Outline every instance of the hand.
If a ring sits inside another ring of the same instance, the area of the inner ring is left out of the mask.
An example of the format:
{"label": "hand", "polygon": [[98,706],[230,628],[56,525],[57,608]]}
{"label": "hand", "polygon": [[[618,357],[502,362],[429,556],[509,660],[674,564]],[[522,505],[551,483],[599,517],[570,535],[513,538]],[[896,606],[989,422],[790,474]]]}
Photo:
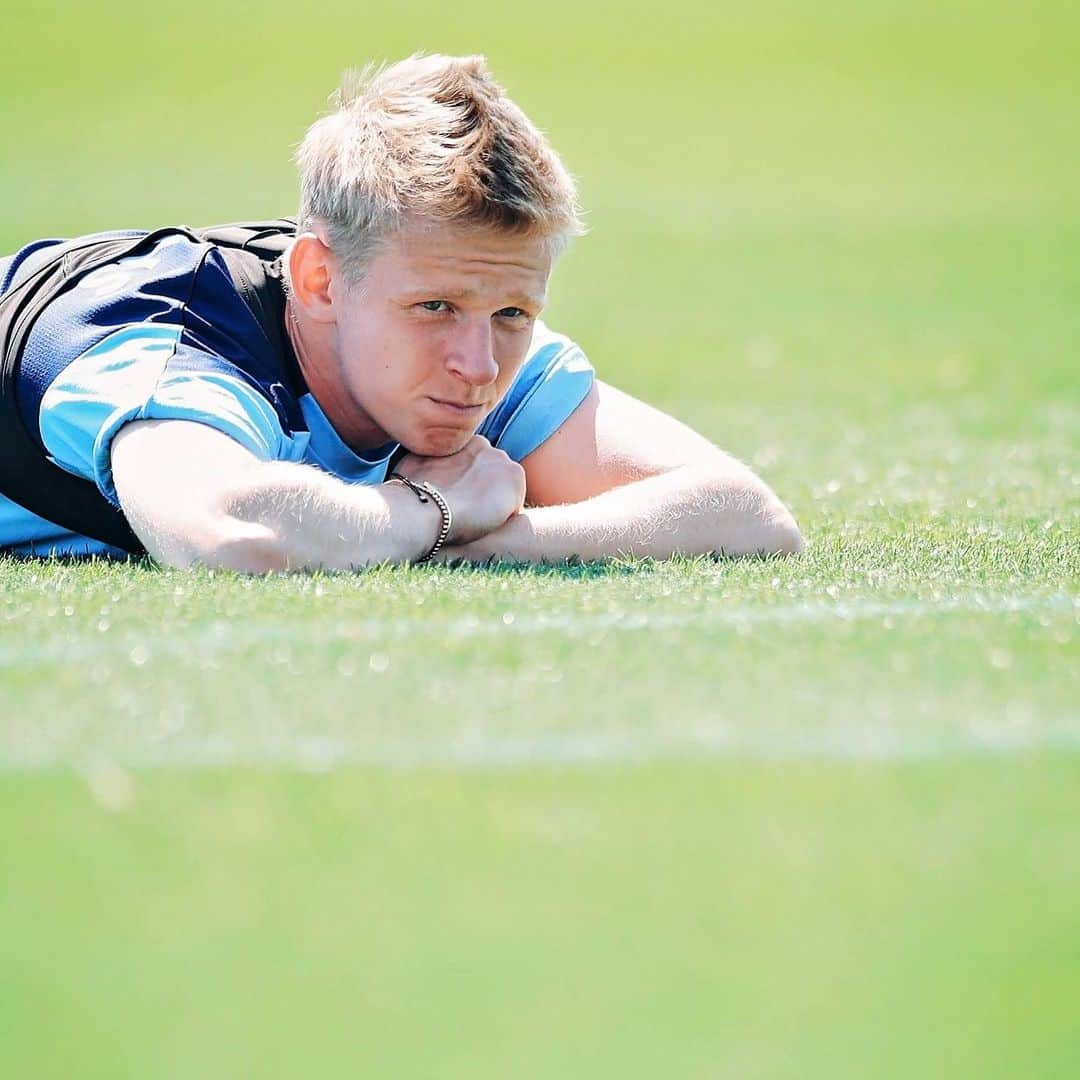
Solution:
{"label": "hand", "polygon": [[475,434],[463,449],[452,455],[426,458],[408,454],[398,463],[397,471],[417,482],[427,481],[444,496],[453,514],[453,525],[447,543],[454,545],[466,544],[497,529],[522,509],[525,496],[525,471],[503,451],[493,447],[485,437]]}

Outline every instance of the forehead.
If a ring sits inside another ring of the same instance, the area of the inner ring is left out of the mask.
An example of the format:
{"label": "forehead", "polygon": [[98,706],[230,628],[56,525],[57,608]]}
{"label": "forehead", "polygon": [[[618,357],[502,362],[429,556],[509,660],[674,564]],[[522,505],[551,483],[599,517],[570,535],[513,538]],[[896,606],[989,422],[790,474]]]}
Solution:
{"label": "forehead", "polygon": [[544,238],[515,235],[491,228],[441,224],[410,224],[388,238],[380,248],[370,267],[370,277],[384,282],[393,289],[425,289],[441,285],[463,292],[485,293],[515,291],[542,302],[552,265],[550,245]]}

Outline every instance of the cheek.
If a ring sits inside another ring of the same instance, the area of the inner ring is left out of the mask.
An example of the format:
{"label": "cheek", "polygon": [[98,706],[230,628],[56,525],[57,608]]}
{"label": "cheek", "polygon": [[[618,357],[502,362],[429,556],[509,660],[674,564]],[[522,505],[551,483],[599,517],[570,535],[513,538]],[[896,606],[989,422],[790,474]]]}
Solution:
{"label": "cheek", "polygon": [[353,340],[350,367],[351,381],[355,389],[364,396],[375,397],[397,394],[421,380],[424,365],[425,347],[430,348],[423,338],[392,326],[378,327],[379,333],[369,332]]}
{"label": "cheek", "polygon": [[505,393],[527,358],[528,352],[528,342],[523,345],[515,341],[502,352],[498,359],[499,371],[496,382],[500,397]]}
{"label": "cheek", "polygon": [[452,342],[448,340],[446,335],[433,328],[423,327],[410,327],[397,334],[392,342],[388,342],[383,355],[390,368],[384,373],[386,379],[402,387],[418,389],[427,386],[433,379],[437,379],[445,365],[445,358],[452,349]]}

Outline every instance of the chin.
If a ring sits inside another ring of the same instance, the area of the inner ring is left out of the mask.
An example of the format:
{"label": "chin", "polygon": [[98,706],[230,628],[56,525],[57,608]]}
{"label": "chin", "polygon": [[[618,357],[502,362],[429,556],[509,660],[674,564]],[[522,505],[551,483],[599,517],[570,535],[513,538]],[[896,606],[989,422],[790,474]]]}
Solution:
{"label": "chin", "polygon": [[415,439],[403,444],[415,455],[423,457],[442,457],[456,454],[466,446],[475,433],[471,431],[436,429],[421,433]]}

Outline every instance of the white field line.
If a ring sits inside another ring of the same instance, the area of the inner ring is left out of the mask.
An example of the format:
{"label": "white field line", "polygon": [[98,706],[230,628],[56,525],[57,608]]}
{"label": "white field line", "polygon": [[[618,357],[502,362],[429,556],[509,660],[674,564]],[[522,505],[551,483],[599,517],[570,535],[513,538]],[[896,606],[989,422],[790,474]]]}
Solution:
{"label": "white field line", "polygon": [[[114,747],[42,742],[0,748],[0,772],[76,766],[91,774],[100,769],[247,766],[321,771],[343,766],[489,768],[616,764],[622,762],[709,757],[742,760],[814,759],[844,761],[906,760],[1080,748],[1080,713],[1011,716],[1005,707],[998,715],[948,716],[947,722],[904,727],[901,703],[860,723],[793,717],[786,725],[762,727],[727,722],[722,718],[664,729],[509,732],[486,728],[408,736],[387,732],[347,735],[306,731],[182,731],[160,741],[149,739]],[[970,595],[937,602],[913,599],[890,601],[811,601],[747,609],[730,608],[649,614],[591,614],[520,616],[506,624],[501,616],[322,622],[316,635],[309,624],[297,638],[296,629],[221,623],[161,632],[149,641],[146,633],[107,636],[90,650],[78,642],[0,648],[0,665],[82,661],[88,658],[123,656],[136,641],[152,656],[177,655],[190,662],[235,651],[263,644],[287,643],[291,648],[319,648],[335,642],[379,642],[439,638],[469,639],[518,634],[585,636],[607,631],[635,633],[669,629],[766,627],[862,620],[912,620],[966,613],[998,617],[1020,613],[1080,616],[1080,598],[1059,593],[1023,596]]]}
{"label": "white field line", "polygon": [[1020,727],[1004,719],[936,733],[867,726],[837,725],[757,731],[715,723],[678,731],[609,732],[578,730],[529,734],[492,731],[409,737],[396,736],[358,742],[340,736],[311,733],[236,736],[215,732],[170,739],[165,743],[128,746],[115,750],[56,747],[30,755],[0,757],[0,773],[37,772],[73,766],[91,777],[103,771],[241,767],[323,772],[342,767],[492,769],[575,766],[601,766],[708,758],[753,762],[813,761],[858,763],[895,762],[1006,756],[1030,751],[1080,751],[1080,716]]}
{"label": "white field line", "polygon": [[686,629],[744,629],[871,621],[932,619],[951,615],[1080,614],[1080,597],[1058,592],[1053,594],[1015,595],[974,594],[935,601],[913,598],[888,601],[858,600],[803,601],[745,608],[731,606],[668,612],[612,612],[526,615],[467,615],[445,618],[375,618],[306,620],[303,625],[249,624],[220,620],[208,623],[108,631],[92,642],[84,636],[57,641],[0,644],[0,669],[110,659],[139,645],[149,659],[161,656],[191,657],[205,651],[217,657],[260,645],[283,644],[302,652],[336,643],[409,641],[416,638],[462,641],[478,638],[543,635],[585,638],[610,632],[633,633]]}

